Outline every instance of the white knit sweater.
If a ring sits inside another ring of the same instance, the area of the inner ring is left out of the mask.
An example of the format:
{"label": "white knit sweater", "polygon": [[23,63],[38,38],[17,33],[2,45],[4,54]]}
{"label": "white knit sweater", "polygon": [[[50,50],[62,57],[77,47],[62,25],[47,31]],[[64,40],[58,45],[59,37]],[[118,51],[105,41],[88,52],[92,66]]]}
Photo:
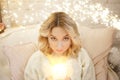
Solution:
{"label": "white knit sweater", "polygon": [[[71,69],[72,69],[71,74],[69,74],[70,79],[73,80],[96,80],[95,77],[95,73],[93,64],[91,59],[85,49],[81,48],[81,51],[80,51],[77,59],[73,58],[69,58],[66,62],[66,63],[68,67],[69,65],[68,70]],[[29,60],[27,66],[26,66],[24,74],[25,80],[45,80],[47,76],[48,77],[51,76],[51,69],[50,64],[47,57],[42,53],[42,52],[38,51],[34,53]]]}

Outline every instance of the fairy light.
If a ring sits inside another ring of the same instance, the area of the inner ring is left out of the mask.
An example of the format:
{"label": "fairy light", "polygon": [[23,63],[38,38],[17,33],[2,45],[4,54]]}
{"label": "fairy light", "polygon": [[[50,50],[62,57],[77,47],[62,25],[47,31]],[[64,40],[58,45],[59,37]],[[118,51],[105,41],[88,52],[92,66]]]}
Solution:
{"label": "fairy light", "polygon": [[[89,23],[99,24],[103,24],[107,26],[108,28],[108,26],[112,27],[111,26],[116,28],[119,29],[120,19],[107,8],[103,7],[100,3],[95,3],[91,0],[66,0],[62,1],[54,0],[39,0],[41,1],[36,0],[32,1],[26,0],[27,1],[19,0],[6,0],[1,3],[6,4],[7,2],[8,6],[4,5],[3,6],[2,14],[6,15],[8,17],[3,17],[4,19],[2,20],[6,22],[8,19],[8,18],[10,19],[12,24],[25,25],[40,23],[41,23],[47,18],[50,13],[57,11],[63,11],[69,14],[78,24],[79,26],[81,21],[82,22],[83,22],[89,19],[91,22]],[[7,8],[9,8],[9,12],[8,10]]]}
{"label": "fairy light", "polygon": [[18,18],[18,17],[17,13],[13,13],[14,18]]}

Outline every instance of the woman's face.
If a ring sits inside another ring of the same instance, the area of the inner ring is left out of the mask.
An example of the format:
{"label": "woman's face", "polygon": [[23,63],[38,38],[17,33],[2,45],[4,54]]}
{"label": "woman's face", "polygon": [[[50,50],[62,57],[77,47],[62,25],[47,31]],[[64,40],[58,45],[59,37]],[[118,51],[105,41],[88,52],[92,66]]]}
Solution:
{"label": "woman's face", "polygon": [[70,47],[71,43],[71,39],[67,32],[62,28],[60,27],[56,27],[54,28],[53,28],[49,36],[48,37],[49,44],[53,52],[53,54],[57,55],[61,55]]}

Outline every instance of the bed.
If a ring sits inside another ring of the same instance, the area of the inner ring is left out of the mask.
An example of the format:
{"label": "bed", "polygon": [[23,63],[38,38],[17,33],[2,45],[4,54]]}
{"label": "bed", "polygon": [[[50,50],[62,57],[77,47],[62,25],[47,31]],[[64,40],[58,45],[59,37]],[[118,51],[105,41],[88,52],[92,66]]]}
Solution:
{"label": "bed", "polygon": [[[19,27],[6,29],[4,33],[0,34],[0,54],[4,55],[5,59],[7,60],[6,62],[6,66],[8,66],[7,71],[9,68],[12,80],[24,80],[23,76],[24,72],[24,69],[27,62],[30,56],[37,50],[38,50],[38,40],[40,24],[33,24],[35,25],[30,25]],[[78,27],[80,34],[82,45],[88,52],[90,57],[91,57],[95,66],[95,69],[97,80],[119,80],[117,75],[116,74],[110,67],[107,60],[108,59],[108,55],[110,51],[112,48],[113,40],[114,28],[108,28],[104,27],[100,28],[91,28],[87,27],[83,26],[85,27]],[[109,78],[105,76],[108,75],[109,77]]]}

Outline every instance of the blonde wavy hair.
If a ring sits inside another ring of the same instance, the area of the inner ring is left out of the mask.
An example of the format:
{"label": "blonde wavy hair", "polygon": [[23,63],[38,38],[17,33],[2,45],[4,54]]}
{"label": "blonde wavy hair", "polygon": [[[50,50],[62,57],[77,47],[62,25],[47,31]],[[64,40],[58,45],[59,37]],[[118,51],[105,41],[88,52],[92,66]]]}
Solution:
{"label": "blonde wavy hair", "polygon": [[50,54],[52,53],[52,49],[50,48],[48,40],[48,36],[51,32],[54,27],[61,27],[66,30],[71,38],[71,42],[72,42],[70,47],[65,53],[65,55],[72,56],[78,56],[78,52],[79,52],[81,48],[80,37],[77,27],[77,26],[74,20],[65,13],[63,12],[55,12],[51,14],[46,21],[42,24],[40,29],[39,32],[40,30],[39,39],[39,47],[40,51],[42,51],[45,55]]}

